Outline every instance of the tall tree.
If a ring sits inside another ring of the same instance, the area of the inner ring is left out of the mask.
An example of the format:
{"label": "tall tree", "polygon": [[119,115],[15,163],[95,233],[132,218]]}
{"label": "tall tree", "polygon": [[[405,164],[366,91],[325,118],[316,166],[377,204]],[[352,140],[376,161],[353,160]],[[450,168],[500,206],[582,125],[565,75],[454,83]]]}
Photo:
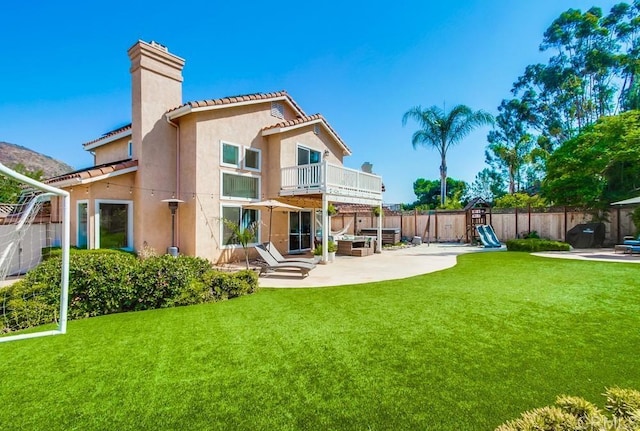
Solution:
{"label": "tall tree", "polygon": [[566,142],[553,153],[547,162],[547,175],[542,186],[543,197],[555,204],[560,204],[582,206],[594,209],[607,208],[610,202],[634,196],[640,187],[640,124],[640,111],[629,111],[619,115],[604,117],[577,137]]}
{"label": "tall tree", "polygon": [[610,13],[603,21],[603,26],[608,29],[615,38],[619,48],[619,52],[616,58],[618,63],[616,72],[621,82],[618,100],[618,109],[623,111],[636,109],[640,109],[640,83],[638,79],[640,72],[640,2],[636,0],[633,4],[621,3],[613,6]]}
{"label": "tall tree", "polygon": [[465,105],[457,105],[448,113],[436,106],[424,109],[420,106],[416,106],[407,111],[403,116],[402,121],[404,127],[409,120],[415,121],[419,128],[412,136],[412,143],[414,150],[418,146],[432,147],[437,150],[441,158],[440,171],[441,197],[441,205],[444,205],[447,194],[447,168],[446,157],[448,149],[459,142],[477,127],[493,123],[492,115],[481,110],[475,111]]}
{"label": "tall tree", "polygon": [[528,122],[533,116],[527,102],[519,99],[508,100],[503,100],[499,108],[499,114],[496,118],[496,126],[494,130],[490,131],[487,137],[489,144],[485,153],[486,162],[496,170],[504,173],[507,178],[509,194],[520,191],[523,185],[523,178],[527,162],[531,160],[532,154],[533,139],[528,130]]}
{"label": "tall tree", "polygon": [[536,117],[530,124],[537,129],[546,141],[552,143],[552,148],[567,140],[574,137],[600,117],[615,113],[616,76],[615,72],[620,68],[619,44],[615,34],[612,30],[620,20],[621,14],[604,16],[600,8],[594,7],[583,13],[576,9],[570,9],[560,15],[545,32],[540,51],[556,51],[547,64],[530,65],[514,85],[513,92],[516,96],[532,101]]}
{"label": "tall tree", "polygon": [[493,202],[498,198],[506,194],[503,178],[501,174],[488,168],[485,168],[477,174],[471,186],[468,191],[466,199],[470,200],[474,198],[479,197],[488,202]]}

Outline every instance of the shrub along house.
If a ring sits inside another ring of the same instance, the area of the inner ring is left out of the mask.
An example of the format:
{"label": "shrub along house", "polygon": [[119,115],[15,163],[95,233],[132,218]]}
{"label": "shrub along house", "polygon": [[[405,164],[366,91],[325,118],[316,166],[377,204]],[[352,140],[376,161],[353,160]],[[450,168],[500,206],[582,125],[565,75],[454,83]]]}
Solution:
{"label": "shrub along house", "polygon": [[[265,226],[272,226],[271,239],[281,252],[296,253],[313,248],[313,237],[321,230],[326,244],[328,228],[327,206],[329,202],[351,202],[381,207],[382,201],[382,181],[379,176],[343,167],[343,160],[351,151],[323,116],[306,114],[286,91],[263,93],[182,103],[182,71],[184,61],[159,44],[139,41],[129,49],[132,90],[132,122],[83,145],[94,155],[95,167],[49,179],[48,184],[69,190],[72,196],[72,236],[77,247],[141,249],[146,244],[159,252],[176,245],[185,254],[203,257],[216,262],[229,260],[238,246],[230,242],[231,232],[220,222],[223,217],[245,226],[254,221],[261,222],[257,240],[267,241],[269,232]],[[291,212],[273,212],[271,222],[269,211],[243,208],[247,205],[265,199],[276,199],[302,208]],[[174,216],[166,200],[174,200]]]}

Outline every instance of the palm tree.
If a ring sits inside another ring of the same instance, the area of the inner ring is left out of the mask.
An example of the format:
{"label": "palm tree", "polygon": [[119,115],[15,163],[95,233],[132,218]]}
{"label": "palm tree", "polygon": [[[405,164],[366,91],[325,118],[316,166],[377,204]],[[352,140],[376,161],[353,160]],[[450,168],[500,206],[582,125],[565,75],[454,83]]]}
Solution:
{"label": "palm tree", "polygon": [[446,182],[447,174],[446,155],[450,146],[458,143],[475,128],[482,125],[493,124],[493,115],[481,110],[475,111],[465,105],[457,105],[448,113],[436,106],[424,109],[420,106],[413,107],[403,115],[402,122],[404,127],[409,119],[415,120],[420,127],[412,136],[412,144],[414,149],[419,145],[427,147],[435,147],[441,157],[440,173],[441,187],[441,204],[444,205],[446,196]]}
{"label": "palm tree", "polygon": [[231,231],[230,241],[237,241],[243,248],[245,256],[246,269],[249,269],[249,255],[248,244],[253,241],[256,241],[256,235],[258,231],[259,223],[258,221],[251,222],[247,226],[243,226],[234,221],[226,219],[221,219],[227,229]]}

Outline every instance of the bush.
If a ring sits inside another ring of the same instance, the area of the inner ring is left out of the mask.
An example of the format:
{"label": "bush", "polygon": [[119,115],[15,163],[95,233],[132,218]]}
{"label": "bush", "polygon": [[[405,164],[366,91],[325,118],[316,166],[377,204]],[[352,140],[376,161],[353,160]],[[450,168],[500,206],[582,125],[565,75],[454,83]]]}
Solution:
{"label": "bush", "polygon": [[514,239],[506,241],[507,249],[510,251],[538,252],[543,251],[570,251],[570,245],[564,242],[547,240],[532,238],[528,239]]}
{"label": "bush", "polygon": [[176,298],[192,298],[197,292],[197,287],[191,283],[197,280],[202,279],[203,275],[212,268],[210,263],[206,259],[185,256],[173,257],[169,255],[150,257],[139,262],[134,281],[136,286],[137,302],[134,309],[138,310],[160,308],[173,306]]}
{"label": "bush", "polygon": [[[68,316],[70,320],[113,313],[201,303],[232,298],[256,292],[258,285],[258,279],[256,273],[248,270],[230,274],[215,270],[206,259],[185,256],[173,257],[168,255],[148,257],[144,260],[137,259],[133,254],[111,250],[76,250],[70,255]],[[0,291],[0,318],[2,322],[1,332],[14,331],[57,321],[60,301],[61,253],[54,250],[49,253],[49,258],[27,273],[24,279]]]}
{"label": "bush", "polygon": [[637,430],[640,425],[640,392],[631,389],[609,388],[604,394],[607,399],[606,410],[609,416],[590,402],[578,397],[561,396],[557,398],[555,406],[539,408],[523,413],[520,418],[508,422],[498,427],[495,431],[527,431],[534,430],[557,431],[626,431]]}
{"label": "bush", "polygon": [[250,270],[245,270],[235,273],[227,273],[216,271],[210,271],[205,276],[204,282],[209,288],[216,300],[224,300],[253,293],[257,290],[258,280],[256,273]]}
{"label": "bush", "polygon": [[[133,283],[133,279],[136,269],[136,260],[134,256],[123,252],[106,250],[103,252],[97,251],[75,252],[70,255],[69,282],[69,319],[102,315],[130,310],[136,298]],[[55,263],[59,269],[60,265],[58,258],[53,258],[45,263]],[[37,277],[40,267],[35,271],[31,271],[28,275],[35,272]]]}

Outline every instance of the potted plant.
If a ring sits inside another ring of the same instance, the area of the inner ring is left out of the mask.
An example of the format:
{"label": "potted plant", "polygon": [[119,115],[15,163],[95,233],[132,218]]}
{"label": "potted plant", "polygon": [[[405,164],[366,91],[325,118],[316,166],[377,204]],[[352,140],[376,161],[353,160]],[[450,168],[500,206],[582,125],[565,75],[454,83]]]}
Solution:
{"label": "potted plant", "polygon": [[334,204],[330,203],[329,202],[327,209],[327,215],[330,217],[336,215],[338,211]]}
{"label": "potted plant", "polygon": [[316,263],[320,263],[322,258],[322,247],[323,246],[319,245],[315,247],[313,251],[314,259]]}
{"label": "potted plant", "polygon": [[[327,249],[328,253],[328,262],[333,262],[335,259],[335,257],[337,249],[337,245],[334,241],[330,241],[329,240]],[[323,249],[321,244],[314,249],[313,253],[318,259],[318,261],[320,261],[322,257],[323,253]]]}
{"label": "potted plant", "polygon": [[335,260],[335,256],[337,251],[337,246],[336,242],[332,241],[329,241],[328,244],[328,256],[329,262],[333,262]]}

